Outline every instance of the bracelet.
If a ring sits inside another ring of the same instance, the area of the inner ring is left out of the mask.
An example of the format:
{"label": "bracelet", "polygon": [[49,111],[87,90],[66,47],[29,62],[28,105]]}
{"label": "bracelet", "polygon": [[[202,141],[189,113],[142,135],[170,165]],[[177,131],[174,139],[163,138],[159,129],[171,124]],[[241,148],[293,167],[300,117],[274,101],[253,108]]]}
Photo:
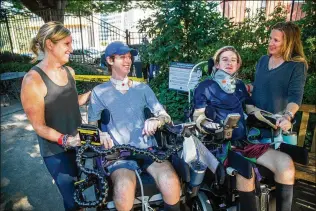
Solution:
{"label": "bracelet", "polygon": [[56,142],[60,145],[64,144],[63,143],[63,139],[64,135],[63,134],[58,138],[58,142]]}
{"label": "bracelet", "polygon": [[67,140],[69,136],[68,134],[67,134],[63,136],[62,141],[62,145],[65,149],[66,151],[67,149],[68,148],[66,144],[67,144]]}
{"label": "bracelet", "polygon": [[284,118],[291,122],[291,118],[288,114],[284,114],[283,117]]}
{"label": "bracelet", "polygon": [[286,111],[285,110],[284,115],[288,115],[290,117],[290,121],[294,118],[294,114],[290,111]]}

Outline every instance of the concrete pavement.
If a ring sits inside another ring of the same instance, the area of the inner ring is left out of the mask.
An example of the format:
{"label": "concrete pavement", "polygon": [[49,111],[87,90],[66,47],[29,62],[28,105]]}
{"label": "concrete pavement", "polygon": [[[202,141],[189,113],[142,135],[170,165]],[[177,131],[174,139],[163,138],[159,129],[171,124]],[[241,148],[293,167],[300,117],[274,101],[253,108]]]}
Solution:
{"label": "concrete pavement", "polygon": [[[39,147],[36,135],[23,110],[22,105],[18,102],[16,102],[7,107],[1,107],[1,201],[0,210],[23,210],[46,211],[64,211],[62,199],[54,182],[51,177],[44,163],[39,151]],[[85,108],[81,108],[84,121],[86,118]]]}

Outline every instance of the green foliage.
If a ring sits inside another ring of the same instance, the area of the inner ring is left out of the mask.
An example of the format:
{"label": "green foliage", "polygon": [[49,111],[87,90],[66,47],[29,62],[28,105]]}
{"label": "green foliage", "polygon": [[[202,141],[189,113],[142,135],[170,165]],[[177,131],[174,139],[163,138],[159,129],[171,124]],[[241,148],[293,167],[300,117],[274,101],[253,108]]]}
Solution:
{"label": "green foliage", "polygon": [[178,91],[168,89],[168,83],[169,79],[168,70],[164,69],[155,79],[150,82],[150,86],[156,94],[157,98],[161,104],[167,106],[167,111],[173,120],[177,120],[182,122],[185,120],[183,115],[185,110],[188,106],[187,97],[186,93],[176,92]]}
{"label": "green foliage", "polygon": [[34,66],[33,64],[29,63],[13,62],[8,62],[4,63],[0,63],[0,73],[11,72],[28,72],[32,66]]}
{"label": "green foliage", "polygon": [[[248,82],[253,79],[256,63],[262,55],[266,54],[267,43],[270,31],[269,27],[280,21],[284,21],[286,16],[285,9],[281,7],[277,7],[274,13],[267,19],[264,10],[258,10],[256,16],[252,18],[246,18],[243,23],[235,24],[228,19],[221,16],[216,9],[217,4],[209,1],[174,1],[159,2],[158,6],[160,7],[153,17],[140,21],[139,26],[140,32],[146,32],[153,41],[149,44],[145,45],[140,48],[141,59],[147,63],[159,64],[162,67],[163,73],[153,80],[151,84],[154,88],[155,93],[160,97],[163,104],[167,105],[167,109],[172,111],[171,114],[177,119],[184,119],[184,114],[183,110],[188,107],[187,100],[187,96],[180,95],[175,91],[168,90],[168,66],[170,62],[175,61],[189,63],[197,63],[202,60],[207,60],[214,55],[215,51],[221,47],[227,45],[233,45],[241,54],[243,61],[243,65],[239,75],[240,78]],[[248,14],[251,11],[247,10]]]}
{"label": "green foliage", "polygon": [[305,104],[309,104],[316,105],[316,97],[315,99],[316,93],[316,72],[314,71],[313,73],[309,73],[307,77],[304,89],[303,103]]}
{"label": "green foliage", "polygon": [[212,44],[219,43],[230,25],[228,20],[222,18],[215,8],[217,4],[213,2],[199,1],[178,1],[174,0],[161,2],[161,6],[153,17],[140,21],[139,30],[141,32],[147,32],[150,38],[153,38],[152,42],[148,45],[140,47],[140,52],[142,60],[148,63],[154,63],[163,66],[168,66],[169,62],[175,61],[188,62],[196,62],[208,58],[209,54],[216,46]]}
{"label": "green foliage", "polygon": [[[131,5],[132,1],[128,0],[124,0],[116,1],[112,0],[108,1],[81,0],[63,0],[66,1],[66,6],[65,8],[66,12],[80,11],[89,13],[93,12],[106,14],[116,12],[126,11],[132,7]],[[44,0],[37,0],[37,3],[33,6],[34,5],[30,6],[30,4],[24,5],[24,2],[21,2],[21,0],[4,0],[1,2],[1,6],[9,11],[10,14],[21,14],[21,15],[25,12],[30,11],[28,10],[37,11],[43,9],[56,9],[60,6],[58,1],[54,2],[52,1],[48,3]],[[37,8],[33,7],[37,5]],[[41,4],[43,8],[40,8]]]}
{"label": "green foliage", "polygon": [[[286,8],[281,6],[277,6],[271,15],[267,18],[264,10],[259,9],[254,17],[250,18],[246,18],[243,22],[236,24],[227,19],[223,18],[214,9],[216,5],[214,2],[182,1],[169,1],[153,3],[153,8],[160,8],[151,18],[140,21],[139,26],[140,32],[147,32],[152,39],[151,43],[145,45],[140,48],[140,53],[143,61],[147,63],[153,63],[161,66],[161,72],[150,84],[161,102],[166,106],[173,119],[180,120],[184,118],[184,110],[188,107],[187,96],[176,91],[168,89],[168,64],[173,61],[192,63],[197,63],[202,60],[206,60],[215,53],[216,50],[225,45],[232,45],[240,52],[243,62],[240,72],[238,77],[247,82],[253,81],[255,66],[261,56],[267,54],[267,48],[269,35],[274,24],[286,20]],[[304,27],[302,32],[306,55],[309,59],[310,65],[309,73],[315,71],[315,34],[316,28],[315,23],[315,3],[308,0],[305,6],[306,17],[299,22]],[[315,74],[309,74],[306,82],[303,103],[316,104],[315,100],[316,92],[316,78]],[[245,13],[251,13],[248,8]],[[208,76],[202,76],[203,79]]]}
{"label": "green foliage", "polygon": [[309,65],[309,72],[316,72],[316,21],[315,23],[316,17],[316,12],[315,14],[316,8],[316,2],[311,0],[307,0],[305,4],[303,5],[302,9],[306,14],[306,16],[297,22],[300,26],[302,30],[302,39],[304,47],[304,51],[306,55]]}
{"label": "green foliage", "polygon": [[113,1],[104,1],[84,0],[68,0],[66,8],[67,13],[68,12],[79,11],[86,12],[91,14],[93,12],[105,14],[116,12],[126,11],[131,8],[131,4],[130,6],[131,1],[127,0]]}
{"label": "green foliage", "polygon": [[308,74],[304,90],[303,103],[307,104],[311,104],[315,105],[316,103],[316,61],[316,21],[315,23],[316,15],[316,2],[311,0],[307,0],[305,4],[303,5],[302,9],[306,14],[306,16],[297,22],[300,26],[302,31],[302,40],[304,47],[304,51],[306,55],[309,65]]}
{"label": "green foliage", "polygon": [[6,52],[1,53],[0,56],[0,63],[15,62],[27,63],[31,61],[31,57],[23,55],[17,54],[13,54],[10,52],[4,51]]}

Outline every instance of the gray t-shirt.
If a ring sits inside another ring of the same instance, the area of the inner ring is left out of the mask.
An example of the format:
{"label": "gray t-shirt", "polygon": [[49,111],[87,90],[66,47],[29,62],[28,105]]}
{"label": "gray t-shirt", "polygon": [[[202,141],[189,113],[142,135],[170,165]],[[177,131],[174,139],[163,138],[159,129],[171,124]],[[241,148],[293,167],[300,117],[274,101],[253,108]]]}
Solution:
{"label": "gray t-shirt", "polygon": [[306,77],[307,70],[302,62],[295,62],[291,61],[282,63],[280,66],[272,70],[268,70],[269,56],[263,56],[257,64],[256,69],[253,93],[252,94],[252,103],[257,107],[264,110],[268,111],[272,113],[277,113],[281,112],[286,108],[287,104],[292,102],[298,104],[296,105],[301,105]]}
{"label": "gray t-shirt", "polygon": [[154,136],[143,136],[142,132],[145,120],[144,111],[146,107],[150,109],[152,113],[156,116],[160,115],[161,112],[166,112],[157,99],[154,93],[148,85],[134,81],[132,87],[124,94],[115,89],[111,82],[106,82],[95,87],[92,92],[88,112],[88,122],[94,122],[100,120],[102,110],[107,109],[110,111],[110,120],[107,126],[108,131],[116,145],[121,144],[128,144],[140,148],[146,148],[157,145]]}

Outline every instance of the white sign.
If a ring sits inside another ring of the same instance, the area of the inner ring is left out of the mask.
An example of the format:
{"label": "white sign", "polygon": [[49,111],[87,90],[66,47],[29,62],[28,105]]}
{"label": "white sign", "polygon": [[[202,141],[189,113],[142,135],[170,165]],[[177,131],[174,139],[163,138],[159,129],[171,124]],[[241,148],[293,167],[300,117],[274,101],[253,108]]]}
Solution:
{"label": "white sign", "polygon": [[189,86],[188,86],[188,82],[190,77],[190,73],[195,64],[183,63],[172,62],[169,67],[169,89],[174,89],[176,90],[188,92],[188,88],[191,90],[192,89],[197,85],[199,81],[202,76],[202,72],[201,69],[197,68],[196,71],[192,72],[191,78]]}

